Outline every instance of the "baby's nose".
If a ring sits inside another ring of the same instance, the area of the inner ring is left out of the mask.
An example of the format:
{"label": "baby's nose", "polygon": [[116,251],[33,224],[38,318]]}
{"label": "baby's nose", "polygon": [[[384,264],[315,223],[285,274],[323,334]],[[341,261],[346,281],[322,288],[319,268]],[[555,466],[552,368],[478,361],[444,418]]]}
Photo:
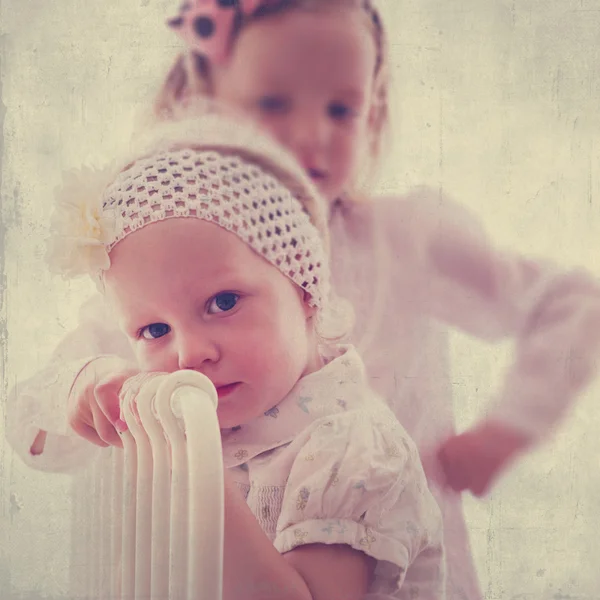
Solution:
{"label": "baby's nose", "polygon": [[178,350],[178,364],[180,369],[186,369],[200,371],[205,367],[207,363],[218,361],[220,356],[218,346],[215,341],[205,335],[191,335],[187,334],[180,342]]}

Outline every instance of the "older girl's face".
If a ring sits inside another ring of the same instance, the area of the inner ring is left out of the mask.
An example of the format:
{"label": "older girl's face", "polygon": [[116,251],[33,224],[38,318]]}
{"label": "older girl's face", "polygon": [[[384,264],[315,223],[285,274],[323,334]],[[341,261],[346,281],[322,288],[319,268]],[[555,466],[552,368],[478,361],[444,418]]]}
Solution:
{"label": "older girl's face", "polygon": [[215,94],[218,100],[242,109],[260,123],[285,146],[292,151],[326,198],[332,202],[347,189],[358,167],[364,144],[369,136],[369,121],[372,102],[372,90],[376,59],[375,43],[361,13],[292,12],[260,20],[244,29],[236,41],[230,62],[215,73]]}

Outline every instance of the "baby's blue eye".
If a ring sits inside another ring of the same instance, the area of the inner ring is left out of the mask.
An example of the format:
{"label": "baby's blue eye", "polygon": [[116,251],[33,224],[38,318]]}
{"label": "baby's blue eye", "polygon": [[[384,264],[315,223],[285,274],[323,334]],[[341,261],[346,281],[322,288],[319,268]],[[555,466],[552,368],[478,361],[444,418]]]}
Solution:
{"label": "baby's blue eye", "polygon": [[167,324],[161,323],[155,323],[147,326],[142,329],[140,333],[140,336],[147,340],[151,340],[160,338],[169,333],[171,329]]}
{"label": "baby's blue eye", "polygon": [[277,113],[284,112],[288,106],[288,103],[285,98],[278,96],[265,96],[260,98],[258,102],[258,107],[264,112],[273,113]]}
{"label": "baby's blue eye", "polygon": [[220,312],[226,312],[232,310],[236,305],[240,297],[236,294],[231,292],[225,292],[215,296],[211,302],[209,308],[208,312],[212,314]]}

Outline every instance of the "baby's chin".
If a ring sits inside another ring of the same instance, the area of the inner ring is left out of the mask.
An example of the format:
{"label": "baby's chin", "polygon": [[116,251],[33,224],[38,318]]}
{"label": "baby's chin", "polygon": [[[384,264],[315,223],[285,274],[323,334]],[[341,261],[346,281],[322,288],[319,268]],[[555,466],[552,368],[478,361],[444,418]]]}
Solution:
{"label": "baby's chin", "polygon": [[240,410],[240,406],[244,406],[244,401],[239,399],[235,400],[227,398],[219,401],[217,408],[217,416],[220,429],[222,433],[235,431],[261,417],[265,414],[265,409],[261,407],[256,407],[255,410]]}
{"label": "baby's chin", "polygon": [[220,430],[224,432],[238,429],[245,424],[251,421],[260,415],[244,414],[242,415],[239,409],[231,402],[226,399],[219,399],[219,403],[217,407],[217,416],[219,423]]}
{"label": "baby's chin", "polygon": [[217,409],[217,414],[221,433],[233,433],[241,429],[245,425],[247,424],[248,420],[246,419],[242,420],[245,422],[238,422],[241,420],[229,417],[224,417],[220,415]]}

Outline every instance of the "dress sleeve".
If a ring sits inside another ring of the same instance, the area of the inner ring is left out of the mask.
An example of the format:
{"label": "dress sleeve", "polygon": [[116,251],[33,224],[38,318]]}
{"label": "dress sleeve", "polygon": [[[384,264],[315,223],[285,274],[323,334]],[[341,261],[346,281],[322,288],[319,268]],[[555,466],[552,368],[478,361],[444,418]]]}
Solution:
{"label": "dress sleeve", "polygon": [[[70,430],[67,419],[67,400],[72,386],[79,372],[91,361],[100,356],[115,355],[131,360],[133,355],[126,338],[106,312],[102,297],[96,296],[85,303],[80,311],[80,325],[62,340],[54,352],[51,359],[45,368],[27,380],[17,383],[8,396],[6,437],[8,441],[24,462],[34,468],[47,471],[67,472],[85,464],[95,453],[97,448]],[[47,432],[43,450],[40,454],[32,454],[31,447],[40,431]]]}
{"label": "dress sleeve", "polygon": [[387,594],[395,593],[404,586],[418,587],[422,598],[437,598],[443,582],[443,553],[441,539],[441,519],[439,510],[428,489],[415,446],[395,420],[373,419],[361,411],[339,415],[316,423],[293,442],[301,445],[288,478],[274,544],[282,554],[304,544],[346,544],[377,559],[375,588],[371,590]]}
{"label": "dress sleeve", "polygon": [[564,270],[548,262],[528,258],[494,248],[478,220],[450,199],[430,190],[420,189],[405,198],[384,199],[381,206],[382,226],[387,228],[393,257],[408,262],[410,282],[414,290],[414,299],[430,316],[478,337],[492,341],[508,338],[515,340],[514,359],[495,403],[488,412],[488,417],[503,421],[533,438],[543,437],[560,420],[578,395],[590,384],[600,365],[600,283],[584,270]]}

